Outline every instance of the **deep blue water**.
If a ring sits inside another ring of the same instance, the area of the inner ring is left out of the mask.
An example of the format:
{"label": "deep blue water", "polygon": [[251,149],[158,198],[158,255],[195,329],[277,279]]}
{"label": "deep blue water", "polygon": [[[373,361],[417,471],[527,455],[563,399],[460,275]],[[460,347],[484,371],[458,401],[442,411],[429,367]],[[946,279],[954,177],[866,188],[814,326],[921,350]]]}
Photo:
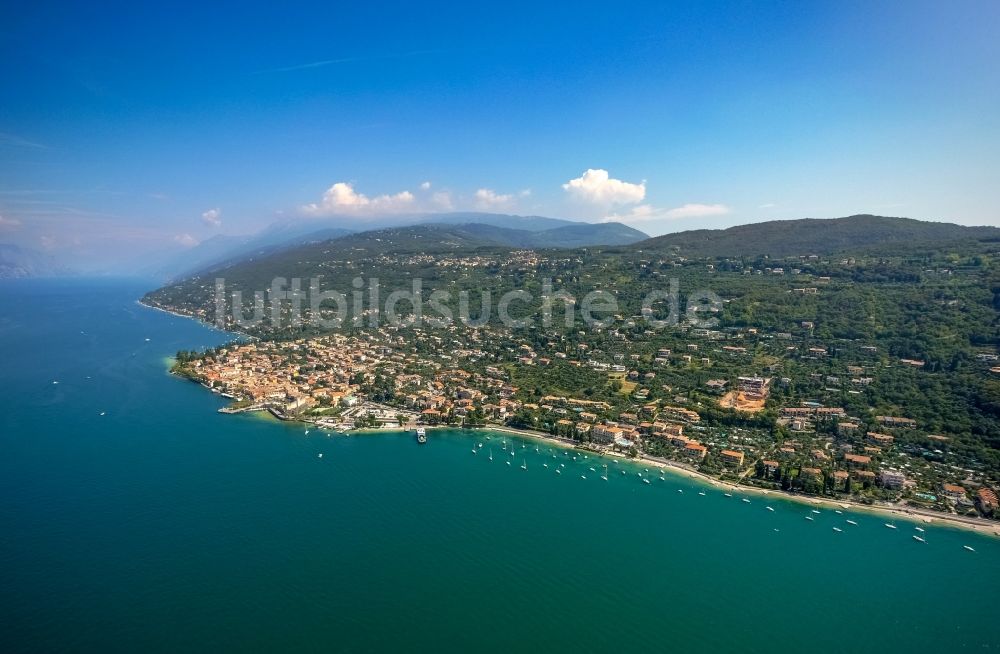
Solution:
{"label": "deep blue water", "polygon": [[913,542],[910,523],[889,531],[874,517],[858,515],[856,529],[828,510],[809,523],[800,504],[754,498],[749,505],[678,476],[641,484],[634,468],[612,463],[610,482],[599,481],[600,464],[519,439],[514,459],[500,450],[501,435],[435,432],[422,448],[407,434],[332,438],[260,417],[217,414],[223,400],[194,384],[168,376],[165,358],[177,351],[225,342],[226,334],[134,303],[150,285],[139,280],[9,281],[0,285],[0,383],[4,401],[0,429],[0,651],[444,651],[799,651],[811,649],[882,652],[987,651],[1000,647],[996,609],[1000,595],[1000,542],[949,528],[928,528],[926,545]]}

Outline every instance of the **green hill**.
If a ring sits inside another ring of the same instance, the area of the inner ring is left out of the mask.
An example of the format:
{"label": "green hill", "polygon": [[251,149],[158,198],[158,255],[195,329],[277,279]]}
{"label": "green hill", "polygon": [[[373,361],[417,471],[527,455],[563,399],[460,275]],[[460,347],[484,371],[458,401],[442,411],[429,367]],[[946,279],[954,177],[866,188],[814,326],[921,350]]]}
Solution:
{"label": "green hill", "polygon": [[826,255],[842,252],[861,252],[878,250],[887,253],[900,247],[908,249],[969,241],[1000,239],[1000,227],[967,227],[949,223],[927,222],[904,218],[862,215],[834,219],[806,219],[755,223],[718,230],[695,230],[663,235],[634,244],[635,249],[669,251],[688,257],[729,257],[767,255],[775,257],[816,254]]}

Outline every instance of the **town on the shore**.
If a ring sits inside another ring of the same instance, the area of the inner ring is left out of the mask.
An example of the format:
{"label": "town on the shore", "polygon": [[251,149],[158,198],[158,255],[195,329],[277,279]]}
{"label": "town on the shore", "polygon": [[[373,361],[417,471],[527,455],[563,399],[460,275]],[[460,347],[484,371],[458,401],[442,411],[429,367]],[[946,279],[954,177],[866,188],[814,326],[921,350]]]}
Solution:
{"label": "town on the shore", "polygon": [[[418,425],[497,426],[542,432],[591,450],[658,459],[726,482],[887,507],[942,512],[949,516],[999,518],[996,481],[980,470],[958,464],[949,434],[929,433],[917,420],[903,415],[883,415],[803,400],[790,387],[843,390],[858,396],[885,373],[920,375],[924,364],[913,359],[891,359],[864,344],[838,349],[835,363],[827,346],[795,346],[790,333],[767,333],[753,329],[684,329],[670,348],[636,335],[633,319],[617,315],[615,324],[597,334],[536,335],[524,342],[496,328],[432,330],[388,327],[285,341],[249,340],[199,353],[180,352],[173,370],[233,400],[226,412],[267,411],[280,418],[310,422],[322,429],[341,432],[370,428],[412,428]],[[781,360],[793,361],[802,379],[782,376]],[[809,372],[814,362],[823,362],[825,373]],[[986,356],[979,364],[996,367]]]}

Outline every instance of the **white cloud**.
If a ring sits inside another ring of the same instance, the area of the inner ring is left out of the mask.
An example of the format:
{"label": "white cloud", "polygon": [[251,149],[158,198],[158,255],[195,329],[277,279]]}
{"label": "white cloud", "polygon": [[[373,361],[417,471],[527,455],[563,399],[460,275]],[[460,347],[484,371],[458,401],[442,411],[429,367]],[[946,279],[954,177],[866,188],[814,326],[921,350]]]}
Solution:
{"label": "white cloud", "polygon": [[420,189],[425,191],[430,189],[432,185],[430,181],[426,181],[420,184]]}
{"label": "white cloud", "polygon": [[174,237],[174,241],[184,247],[193,247],[199,244],[199,241],[189,234],[185,233],[184,234],[180,234]]}
{"label": "white cloud", "polygon": [[346,182],[336,182],[324,194],[320,203],[311,203],[300,208],[302,212],[311,215],[329,215],[341,213],[361,214],[366,213],[392,213],[412,210],[415,198],[409,191],[404,191],[391,195],[382,195],[371,198],[354,190],[353,184]]}
{"label": "white cloud", "polygon": [[18,227],[22,224],[19,220],[7,218],[0,214],[0,228],[12,228]]}
{"label": "white cloud", "polygon": [[202,221],[213,227],[217,228],[221,226],[222,222],[221,217],[223,211],[219,208],[213,208],[202,213]]}
{"label": "white cloud", "polygon": [[432,197],[432,202],[435,207],[441,210],[446,210],[444,211],[452,210],[454,206],[453,203],[451,193],[447,191],[441,191],[433,193]]}
{"label": "white cloud", "polygon": [[644,181],[637,184],[610,178],[608,171],[601,169],[587,169],[579,178],[571,179],[561,187],[575,198],[594,204],[608,206],[618,204],[628,204],[641,202],[645,196],[646,189]]}
{"label": "white cloud", "polygon": [[491,189],[485,188],[480,188],[474,193],[476,207],[483,210],[496,209],[511,206],[514,201],[514,196],[510,194],[500,194]]}
{"label": "white cloud", "polygon": [[772,203],[766,203],[758,206],[758,209],[767,209],[776,208],[778,204]]}

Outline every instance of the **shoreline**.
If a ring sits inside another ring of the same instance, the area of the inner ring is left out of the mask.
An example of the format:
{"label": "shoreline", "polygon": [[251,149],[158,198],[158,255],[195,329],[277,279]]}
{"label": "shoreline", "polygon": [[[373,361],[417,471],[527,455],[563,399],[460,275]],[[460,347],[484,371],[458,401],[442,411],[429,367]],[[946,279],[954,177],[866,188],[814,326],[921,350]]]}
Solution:
{"label": "shoreline", "polygon": [[[576,441],[560,438],[544,432],[488,424],[478,427],[465,428],[448,425],[422,425],[427,430],[451,429],[465,431],[488,430],[546,442],[568,449],[584,449],[598,455],[636,462],[640,461],[712,487],[728,487],[733,491],[762,496],[773,495],[784,500],[814,507],[819,506],[830,509],[846,510],[901,519],[914,523],[955,528],[993,537],[1000,537],[1000,522],[989,522],[926,510],[860,503],[850,499],[831,499],[827,497],[802,495],[779,489],[764,489],[731,482],[725,482],[676,462],[641,454],[634,458],[612,452],[591,450],[580,447]],[[344,435],[361,434],[375,434],[389,432],[406,432],[410,427],[388,426],[371,428],[351,429],[341,432],[320,425],[315,421],[273,416],[281,422],[299,422]],[[231,334],[197,318],[143,303],[140,299],[135,300],[137,304],[146,308],[165,312],[171,315],[192,320],[224,334]],[[243,335],[236,337],[252,338]]]}
{"label": "shoreline", "polygon": [[[566,449],[578,449],[587,451],[599,456],[617,459],[628,462],[647,464],[711,487],[720,488],[747,495],[768,496],[814,508],[849,511],[877,516],[884,516],[913,523],[917,526],[925,525],[954,528],[992,537],[1000,537],[1000,522],[979,522],[957,516],[910,508],[861,504],[849,499],[833,499],[826,497],[805,495],[778,489],[765,489],[720,480],[701,472],[686,467],[678,463],[642,454],[634,458],[618,453],[592,450],[579,447],[575,441],[559,438],[547,433],[504,426],[486,425],[482,427],[467,428],[444,425],[424,426],[428,431],[446,429],[467,432],[485,431],[504,433],[523,438],[542,441]],[[352,433],[364,433],[372,435],[388,432],[407,432],[407,428],[389,427],[352,430]]]}

